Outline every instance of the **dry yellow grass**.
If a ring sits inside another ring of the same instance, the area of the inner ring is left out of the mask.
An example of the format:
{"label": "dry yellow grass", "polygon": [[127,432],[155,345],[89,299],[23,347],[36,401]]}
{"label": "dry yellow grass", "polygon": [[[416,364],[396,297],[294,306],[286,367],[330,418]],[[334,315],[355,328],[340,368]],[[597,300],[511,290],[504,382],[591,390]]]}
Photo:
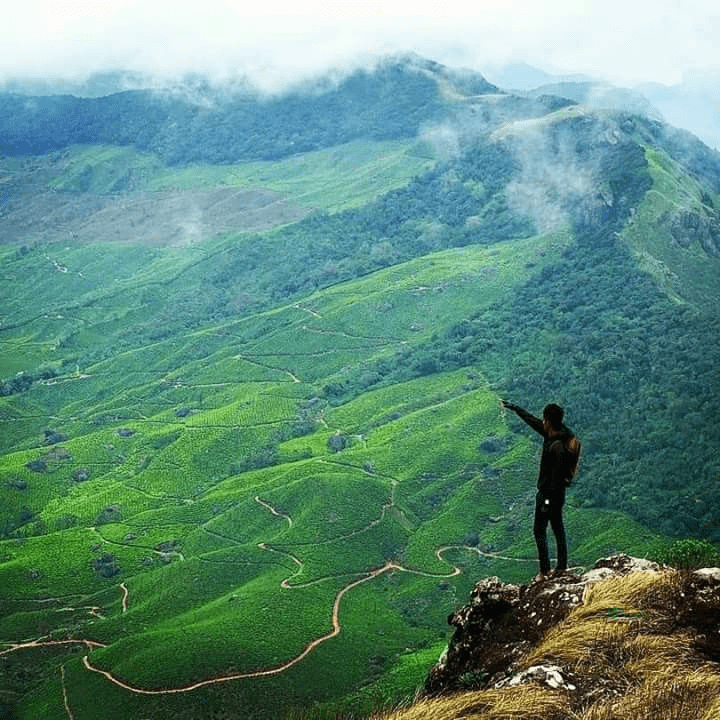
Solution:
{"label": "dry yellow grass", "polygon": [[720,720],[720,690],[719,690],[716,697],[709,705],[707,709],[706,713],[701,720]]}
{"label": "dry yellow grass", "polygon": [[638,628],[648,617],[649,612],[642,608],[641,598],[651,592],[656,584],[671,582],[669,573],[636,572],[624,577],[614,577],[600,582],[588,589],[581,605],[572,611],[565,621],[549,631],[542,642],[524,660],[523,666],[527,667],[550,661],[567,665],[580,664],[586,670],[599,661],[598,653],[602,653],[615,664],[619,659],[628,660],[642,655],[642,650],[633,651],[629,639],[637,635]]}
{"label": "dry yellow grass", "polygon": [[583,604],[576,609],[573,614],[577,618],[582,618],[616,610],[628,613],[638,613],[638,606],[643,604],[643,598],[652,593],[657,586],[674,587],[679,579],[679,574],[673,570],[662,572],[638,571],[625,576],[612,577],[597,583],[589,587],[584,597]]}
{"label": "dry yellow grass", "polygon": [[532,685],[496,690],[474,691],[439,698],[423,700],[408,708],[400,709],[382,716],[383,720],[456,720],[460,718],[464,720],[568,720],[577,716],[568,713],[567,703],[563,693]]}
{"label": "dry yellow grass", "polygon": [[595,704],[579,716],[579,720],[718,720],[720,716],[720,704],[715,700],[720,694],[720,676],[716,673],[697,672],[675,676],[657,677],[648,678],[638,686],[631,689],[623,696],[608,702]]}

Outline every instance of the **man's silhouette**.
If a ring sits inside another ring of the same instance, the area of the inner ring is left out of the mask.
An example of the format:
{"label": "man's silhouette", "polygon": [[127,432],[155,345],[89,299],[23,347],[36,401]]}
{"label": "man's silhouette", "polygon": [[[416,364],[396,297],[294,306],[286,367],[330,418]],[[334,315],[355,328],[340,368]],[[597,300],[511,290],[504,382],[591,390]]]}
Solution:
{"label": "man's silhouette", "polygon": [[505,401],[501,401],[504,407],[514,412],[544,439],[543,448],[538,479],[533,532],[538,550],[540,574],[544,576],[550,572],[550,564],[547,540],[547,526],[549,522],[555,537],[557,548],[557,561],[556,572],[561,573],[567,569],[567,547],[562,512],[565,499],[565,491],[576,471],[580,448],[580,443],[570,429],[563,424],[563,409],[555,404],[549,404],[544,408],[542,420],[532,415],[520,407]]}

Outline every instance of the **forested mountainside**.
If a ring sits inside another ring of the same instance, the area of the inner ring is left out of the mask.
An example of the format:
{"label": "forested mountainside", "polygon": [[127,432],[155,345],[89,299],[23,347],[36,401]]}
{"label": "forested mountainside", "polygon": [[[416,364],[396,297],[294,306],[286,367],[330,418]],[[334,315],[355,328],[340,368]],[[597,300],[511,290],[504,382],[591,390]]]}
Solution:
{"label": "forested mountainside", "polygon": [[460,92],[473,94],[497,91],[481,77],[449,73],[433,62],[385,62],[373,73],[362,69],[336,82],[330,79],[280,96],[261,96],[249,88],[228,94],[210,86],[164,92],[135,90],[92,99],[63,96],[28,98],[21,95],[4,94],[0,107],[0,152],[13,155],[42,153],[75,144],[107,143],[131,146],[139,150],[158,153],[168,164],[185,164],[198,162],[225,163],[259,159],[275,159],[351,141],[360,137],[386,139],[415,136],[421,125],[440,120],[449,110],[437,80],[446,73]]}
{"label": "forested mountainside", "polygon": [[520,98],[494,88],[481,77],[410,56],[272,97],[208,87],[185,92],[134,91],[99,98],[0,96],[0,255],[2,262],[0,429],[0,635],[4,701],[18,717],[89,717],[99,701],[112,717],[195,717],[202,707],[247,717],[285,717],[293,708],[372,707],[413,692],[446,641],[445,619],[481,575],[526,581],[536,569],[530,526],[537,458],[536,440],[499,408],[503,397],[538,413],[549,400],[566,406],[568,424],[583,438],[583,464],[566,506],[572,563],[585,567],[607,552],[658,553],[676,537],[703,543],[720,541],[719,385],[720,156],[688,134],[636,114],[593,111],[560,97]]}

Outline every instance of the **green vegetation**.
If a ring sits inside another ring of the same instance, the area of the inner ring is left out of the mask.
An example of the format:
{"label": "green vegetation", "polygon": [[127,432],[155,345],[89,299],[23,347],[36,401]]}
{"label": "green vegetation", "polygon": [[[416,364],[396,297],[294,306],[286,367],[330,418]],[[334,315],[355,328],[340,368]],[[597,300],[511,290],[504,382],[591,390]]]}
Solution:
{"label": "green vegetation", "polygon": [[[102,705],[106,718],[197,716],[231,708],[246,717],[380,708],[411,696],[447,637],[446,619],[482,576],[525,582],[536,572],[531,530],[538,443],[500,408],[501,397],[538,412],[548,400],[560,401],[585,445],[580,474],[568,497],[566,516],[572,563],[582,568],[613,552],[663,553],[676,564],[701,563],[718,537],[718,413],[716,197],[697,172],[636,129],[622,135],[612,119],[563,112],[491,136],[494,127],[529,110],[524,100],[495,98],[486,129],[453,127],[459,151],[440,153],[418,140],[417,127],[431,125],[448,103],[426,68],[414,78],[386,66],[377,76],[361,73],[310,101],[301,95],[278,100],[266,129],[252,124],[253,100],[214,112],[179,100],[133,93],[109,99],[82,138],[55,117],[79,107],[73,99],[45,100],[47,115],[26,116],[24,159],[2,158],[2,196],[14,245],[0,248],[3,276],[0,328],[0,653],[3,659],[2,697],[10,697],[20,718],[80,718]],[[157,241],[133,228],[136,207],[118,222],[117,239],[79,239],[88,217],[100,227],[109,202],[216,189],[260,186],[319,211],[269,219],[266,230],[209,232],[193,242]],[[584,194],[569,182],[534,195],[522,132],[545,133],[550,171],[566,162],[595,189]],[[18,206],[35,195],[40,210],[71,217],[48,235],[18,220]],[[550,204],[562,222],[549,223],[536,206],[519,209],[522,196]],[[352,88],[367,103],[357,118],[342,103]],[[488,90],[471,84],[458,89],[461,119],[470,93]],[[5,97],[0,114],[3,123],[17,108],[16,99]]]}
{"label": "green vegetation", "polygon": [[[390,560],[402,567],[349,591],[341,606],[342,635],[322,645],[287,674],[320,672],[326,661],[341,667],[329,689],[309,681],[299,704],[340,696],[402,662],[408,647],[435,646],[444,635],[444,619],[478,576],[491,573],[522,579],[534,573],[534,553],[527,526],[532,504],[532,447],[525,437],[512,439],[494,393],[476,368],[430,375],[366,392],[349,402],[330,404],[318,395],[319,386],[343,385],[349,367],[371,364],[407,343],[431,339],[432,328],[478,307],[489,307],[503,291],[534,272],[516,251],[524,243],[452,249],[313,294],[301,301],[244,319],[194,330],[63,373],[62,361],[51,385],[35,381],[26,391],[4,398],[22,416],[29,401],[46,408],[32,432],[3,457],[9,538],[0,544],[2,584],[15,602],[77,594],[85,607],[101,596],[104,619],[75,611],[76,633],[108,645],[91,653],[92,664],[142,688],[182,687],[204,679],[283,666],[301,653],[306,642],[330,632],[332,600],[340,589]],[[557,261],[569,238],[565,232],[526,241],[541,262]],[[377,701],[410,693],[417,670],[364,695]],[[117,705],[117,713],[150,712],[154,701],[131,695]],[[57,443],[42,447],[52,415],[66,420],[54,423]],[[590,540],[576,561],[590,563],[598,548]],[[42,473],[25,466],[55,451]],[[127,611],[122,611],[120,582],[128,584]],[[77,683],[93,682],[80,667],[73,671]],[[167,663],[167,657],[182,658],[191,650],[192,662]],[[205,697],[209,689],[194,691],[191,704]],[[257,680],[227,681],[228,693],[236,686]],[[96,691],[117,693],[106,680]],[[87,468],[87,479],[77,480],[77,467]],[[368,627],[368,603],[377,630]],[[618,514],[617,531],[629,520]]]}
{"label": "green vegetation", "polygon": [[[649,162],[649,170],[653,179],[653,186],[639,206],[633,223],[627,225],[623,232],[623,238],[635,253],[643,269],[655,277],[658,284],[674,302],[690,304],[712,313],[717,301],[715,278],[720,270],[720,256],[707,252],[707,243],[718,223],[713,201],[700,184],[662,152],[648,147],[646,152]],[[689,226],[695,225],[698,231],[693,233]]]}
{"label": "green vegetation", "polygon": [[[0,95],[0,152],[9,155],[35,155],[77,144],[113,144],[156,153],[172,166],[199,163],[223,164],[241,161],[272,160],[345,143],[361,137],[382,140],[415,137],[422,125],[440,118],[447,109],[437,83],[430,74],[400,61],[381,63],[373,72],[359,70],[335,83],[315,88],[300,88],[281,96],[263,97],[251,92],[229,97],[215,94],[130,91],[91,100],[66,96],[33,98],[30,102],[18,95]],[[483,81],[474,91],[486,92],[493,88]]]}
{"label": "green vegetation", "polygon": [[662,544],[654,549],[653,554],[657,561],[679,569],[692,570],[707,567],[717,567],[720,562],[720,551],[717,546],[705,540],[694,538],[685,538]]}
{"label": "green vegetation", "polygon": [[[720,327],[712,309],[717,303],[717,285],[705,282],[701,295],[691,290],[680,304],[652,272],[612,236],[612,223],[603,235],[579,226],[576,245],[566,248],[559,261],[548,263],[527,282],[516,284],[512,294],[485,308],[480,308],[429,341],[401,351],[369,368],[375,385],[473,364],[496,383],[507,397],[524,398],[523,404],[538,412],[551,396],[573,410],[570,424],[585,439],[582,481],[575,492],[588,506],[621,508],[646,524],[667,534],[719,538],[713,499],[718,496],[717,429],[710,420],[720,412],[714,380]],[[637,199],[652,197],[655,185],[629,162],[624,163],[625,193],[637,192]],[[701,285],[703,273],[694,271],[698,248],[685,250],[682,271]],[[363,390],[367,368],[346,379],[343,391],[351,395]],[[630,223],[627,232],[636,249],[639,236]],[[623,211],[617,210],[616,227],[623,223]],[[705,264],[713,268],[717,258],[709,257]],[[682,489],[678,492],[678,478],[683,478]]]}
{"label": "green vegetation", "polygon": [[[479,307],[490,307],[504,290],[531,274],[518,243],[449,250],[324,291],[266,313],[160,340],[142,349],[118,352],[104,361],[54,376],[55,384],[34,383],[27,391],[7,397],[19,414],[30,399],[46,407],[49,416],[37,418],[36,432],[3,457],[4,477],[18,480],[3,493],[21,545],[10,539],[1,543],[3,587],[13,588],[7,600],[106,592],[107,584],[128,583],[128,610],[122,612],[120,589],[103,600],[105,620],[76,613],[77,631],[109,646],[91,653],[93,664],[143,688],[181,687],[202,679],[281,666],[299,654],[308,641],[329,632],[332,600],[341,588],[391,559],[405,569],[350,590],[342,606],[343,640],[333,651],[343,672],[334,677],[335,697],[402,661],[406,648],[434,644],[444,635],[444,619],[480,575],[499,572],[510,578],[525,579],[534,572],[534,553],[527,526],[532,504],[532,445],[524,438],[513,439],[484,376],[473,368],[430,375],[366,392],[349,402],[329,404],[317,395],[318,384],[344,386],[348,363],[358,368],[408,343],[431,339],[432,328]],[[557,262],[569,236],[561,233],[527,240],[540,262]],[[364,694],[384,703],[393,692],[408,695],[416,671]],[[629,520],[618,513],[614,522],[618,546],[604,536],[602,550],[641,548],[641,540],[619,534]],[[51,414],[67,417],[55,432],[65,436],[58,445],[40,446]],[[326,643],[302,662],[304,674],[328,661]],[[65,449],[39,473],[25,466],[59,446]],[[152,703],[134,695],[116,706],[118,713],[152,707]],[[598,543],[588,539],[575,558],[588,565],[598,553]],[[580,536],[587,521],[569,511],[569,533]],[[302,705],[322,696],[316,681],[308,684]],[[367,603],[377,626],[366,649],[359,639],[369,637]],[[191,649],[193,662],[166,663],[166,657],[182,657]],[[89,478],[78,482],[72,473],[87,467]],[[66,392],[84,383],[81,397]],[[354,666],[339,661],[348,655],[358,659]]]}

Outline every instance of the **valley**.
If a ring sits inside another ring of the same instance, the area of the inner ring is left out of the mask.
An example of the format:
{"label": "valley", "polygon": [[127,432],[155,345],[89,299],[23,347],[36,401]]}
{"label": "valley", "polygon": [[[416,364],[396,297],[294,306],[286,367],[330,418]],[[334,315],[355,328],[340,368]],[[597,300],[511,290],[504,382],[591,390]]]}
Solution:
{"label": "valley", "polygon": [[[565,100],[513,98],[479,82],[454,84],[452,70],[413,65],[348,82],[305,101],[295,97],[287,124],[273,115],[271,126],[298,145],[271,143],[271,131],[257,147],[239,134],[214,163],[235,107],[210,112],[163,100],[187,125],[160,117],[151,143],[113,143],[103,127],[89,143],[62,144],[64,125],[46,135],[38,152],[0,157],[0,293],[0,707],[22,719],[145,718],[324,718],[349,710],[363,714],[411,698],[448,642],[447,620],[481,577],[526,583],[537,571],[532,524],[539,445],[500,405],[507,398],[538,412],[549,399],[562,403],[585,446],[581,470],[568,495],[565,514],[572,566],[580,571],[611,552],[659,555],[679,536],[717,542],[717,429],[706,421],[717,414],[718,203],[717,154],[679,153],[652,121],[570,108]],[[386,113],[364,134],[352,120],[352,102],[382,86]],[[143,93],[106,100],[110,117],[120,107],[154,113]],[[208,124],[206,145],[192,145],[202,114]],[[331,132],[327,107],[346,124]]]}

